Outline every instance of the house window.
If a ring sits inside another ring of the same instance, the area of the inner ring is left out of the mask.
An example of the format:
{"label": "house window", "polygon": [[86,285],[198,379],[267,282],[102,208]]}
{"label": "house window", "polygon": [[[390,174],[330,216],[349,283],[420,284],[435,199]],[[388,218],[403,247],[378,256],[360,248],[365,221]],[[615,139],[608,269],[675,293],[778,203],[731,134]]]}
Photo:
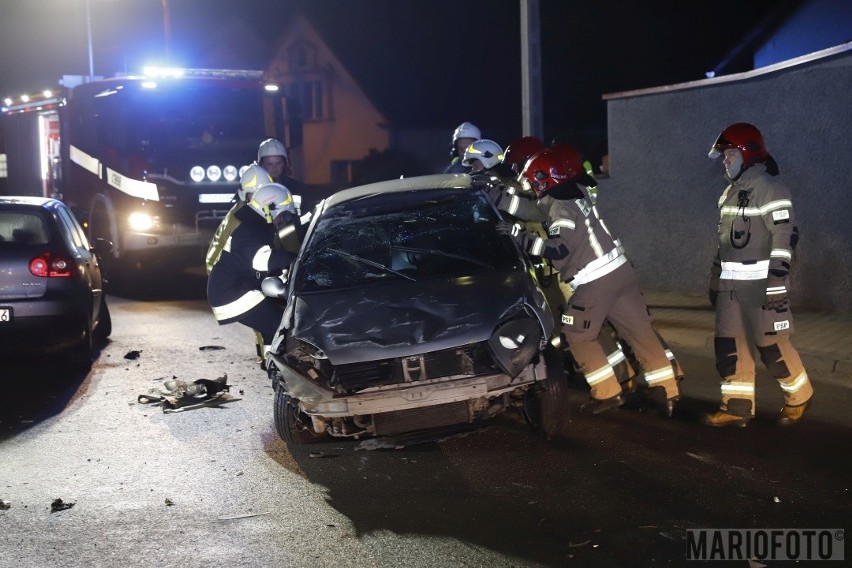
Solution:
{"label": "house window", "polygon": [[323,94],[323,85],[321,81],[306,81],[292,84],[288,90],[289,102],[288,100],[290,119],[314,120],[320,120],[324,117]]}
{"label": "house window", "polygon": [[352,162],[347,160],[332,160],[330,164],[330,180],[333,185],[345,185],[351,182],[352,177],[351,174],[351,170]]}
{"label": "house window", "polygon": [[302,45],[297,45],[290,48],[288,52],[289,63],[291,72],[308,71],[316,66],[316,50],[310,46]]}

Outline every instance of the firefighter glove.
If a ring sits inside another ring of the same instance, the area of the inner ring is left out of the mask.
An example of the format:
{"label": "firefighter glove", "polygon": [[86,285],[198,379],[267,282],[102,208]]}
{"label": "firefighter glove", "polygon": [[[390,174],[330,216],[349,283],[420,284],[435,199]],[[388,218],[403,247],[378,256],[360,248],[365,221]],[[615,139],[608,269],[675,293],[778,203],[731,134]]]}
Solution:
{"label": "firefighter glove", "polygon": [[505,235],[510,236],[517,240],[522,231],[522,228],[520,224],[502,221],[497,223],[496,227],[497,233]]}

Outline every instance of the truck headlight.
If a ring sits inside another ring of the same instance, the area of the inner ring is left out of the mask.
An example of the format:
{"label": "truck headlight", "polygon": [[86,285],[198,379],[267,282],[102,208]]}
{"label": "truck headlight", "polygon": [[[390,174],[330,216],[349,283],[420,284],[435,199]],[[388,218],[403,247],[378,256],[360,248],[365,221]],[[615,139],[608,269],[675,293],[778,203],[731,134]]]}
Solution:
{"label": "truck headlight", "polygon": [[223,170],[223,176],[225,180],[231,182],[237,180],[237,168],[232,165],[227,165]]}
{"label": "truck headlight", "polygon": [[142,232],[151,230],[154,226],[155,222],[154,217],[149,214],[141,212],[134,212],[129,215],[128,221],[131,229],[135,231]]}
{"label": "truck headlight", "polygon": [[190,178],[195,182],[200,182],[204,179],[205,171],[203,167],[199,166],[193,166],[190,171]]}

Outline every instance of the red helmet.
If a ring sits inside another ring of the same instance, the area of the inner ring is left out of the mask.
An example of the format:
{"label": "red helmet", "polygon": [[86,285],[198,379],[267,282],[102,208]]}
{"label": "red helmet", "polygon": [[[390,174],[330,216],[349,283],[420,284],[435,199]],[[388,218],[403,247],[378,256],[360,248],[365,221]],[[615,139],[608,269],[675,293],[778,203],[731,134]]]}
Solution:
{"label": "red helmet", "polygon": [[532,136],[524,136],[513,141],[506,149],[503,156],[502,163],[506,164],[511,167],[516,174],[522,170],[524,165],[529,158],[538,152],[545,149],[545,145],[539,138]]}
{"label": "red helmet", "polygon": [[548,148],[533,155],[525,164],[519,176],[520,181],[538,196],[543,195],[558,185],[580,180],[587,175],[583,167],[582,158],[579,152],[573,147],[566,145],[558,145],[558,147]]}
{"label": "red helmet", "polygon": [[765,148],[762,135],[756,127],[747,123],[735,123],[725,128],[717,138],[710,150],[709,157],[717,158],[727,149],[736,148],[740,150],[743,160],[743,167],[746,168],[758,162],[763,162],[770,158]]}

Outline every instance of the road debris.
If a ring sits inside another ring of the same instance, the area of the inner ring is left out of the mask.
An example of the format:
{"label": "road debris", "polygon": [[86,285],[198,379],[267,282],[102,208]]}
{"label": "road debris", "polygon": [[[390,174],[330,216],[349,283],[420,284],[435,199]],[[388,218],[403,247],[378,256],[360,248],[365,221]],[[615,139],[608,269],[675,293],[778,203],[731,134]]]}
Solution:
{"label": "road debris", "polygon": [[56,498],[51,504],[51,513],[53,513],[65,510],[72,508],[76,504],[73,502],[65,502],[60,498]]}
{"label": "road debris", "polygon": [[171,499],[167,498],[165,498],[164,502],[167,507],[169,506],[173,506],[174,504],[174,503]]}
{"label": "road debris", "polygon": [[265,515],[272,513],[269,511],[264,511],[266,512],[250,513],[231,515],[222,515],[216,518],[219,520],[227,520],[247,518]]}
{"label": "road debris", "polygon": [[201,351],[218,350],[224,350],[225,348],[224,346],[216,345],[207,345],[199,347],[200,352]]}
{"label": "road debris", "polygon": [[139,358],[141,354],[141,350],[131,350],[124,355],[124,358],[130,360],[134,360]]}
{"label": "road debris", "polygon": [[11,501],[5,500],[0,499],[0,510],[6,510],[10,509],[11,505]]}
{"label": "road debris", "polygon": [[137,402],[141,404],[160,403],[164,413],[184,411],[209,406],[217,405],[229,399],[229,391],[230,387],[227,383],[227,374],[215,379],[199,379],[191,382],[175,379],[166,380],[163,384],[164,390],[152,389],[147,393],[137,396]]}

